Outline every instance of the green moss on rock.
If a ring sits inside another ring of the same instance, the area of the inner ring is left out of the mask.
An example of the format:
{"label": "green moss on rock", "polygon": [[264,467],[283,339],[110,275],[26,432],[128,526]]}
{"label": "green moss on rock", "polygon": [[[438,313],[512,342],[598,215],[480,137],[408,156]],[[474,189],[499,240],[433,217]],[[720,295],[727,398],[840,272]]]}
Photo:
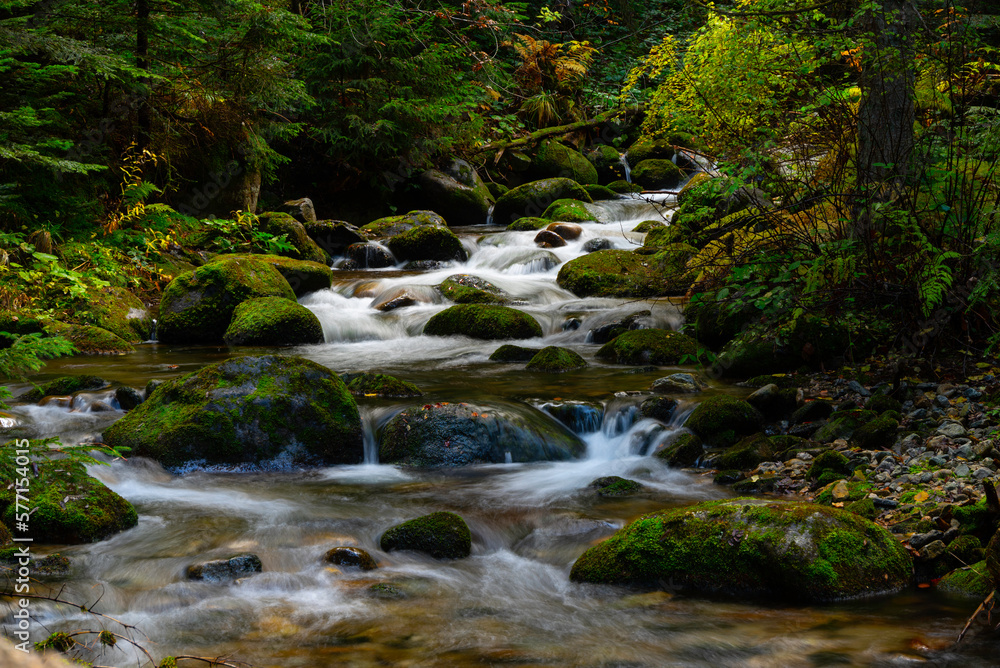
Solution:
{"label": "green moss on rock", "polygon": [[591,198],[580,184],[568,178],[552,178],[532,182],[516,187],[503,195],[498,199],[493,212],[494,222],[503,225],[508,225],[520,218],[532,216],[540,216],[550,204],[560,199],[572,199],[590,203]]}
{"label": "green moss on rock", "polygon": [[621,194],[637,193],[642,192],[642,187],[636,184],[623,180],[618,180],[609,183],[607,187],[614,192]]}
{"label": "green moss on rock", "polygon": [[617,336],[599,349],[596,357],[620,364],[639,365],[676,365],[686,355],[694,355],[697,351],[697,342],[682,333],[659,329],[638,329],[625,332]]}
{"label": "green moss on rock", "polygon": [[264,297],[245,301],[237,306],[223,338],[228,345],[273,346],[323,343],[324,339],[322,325],[314,313],[296,302],[280,297]]}
{"label": "green moss on rock", "polygon": [[761,433],[744,438],[728,449],[719,457],[718,466],[724,469],[750,470],[756,468],[761,462],[775,460],[778,449],[775,444],[765,435]]}
{"label": "green moss on rock", "polygon": [[625,250],[610,249],[592,252],[567,262],[561,267],[557,277],[559,286],[581,297],[591,296],[602,297],[643,298],[675,293],[681,288],[669,279],[669,272],[661,258],[649,257]]}
{"label": "green moss on rock", "polygon": [[583,186],[594,202],[608,200],[614,200],[619,199],[619,194],[605,186],[592,184]]}
{"label": "green moss on rock", "polygon": [[586,551],[574,564],[570,577],[577,582],[654,585],[665,580],[687,591],[746,597],[772,597],[800,601],[832,601],[894,592],[909,584],[912,569],[909,555],[888,531],[850,512],[815,505],[742,498],[703,503],[644,516],[626,526],[606,541]]}
{"label": "green moss on rock", "polygon": [[633,182],[641,186],[646,190],[662,190],[676,187],[682,181],[683,175],[680,169],[669,160],[659,159],[648,159],[640,162],[636,165],[631,174]]}
{"label": "green moss on rock", "polygon": [[458,237],[450,230],[446,228],[427,225],[421,225],[393,236],[387,241],[387,247],[399,261],[427,260],[444,261],[458,260],[463,261],[467,259],[467,254]]}
{"label": "green moss on rock", "polygon": [[518,346],[510,344],[506,344],[497,348],[489,357],[490,361],[505,363],[522,362],[529,362],[541,349]]}
{"label": "green moss on rock", "polygon": [[995,590],[985,561],[980,561],[970,566],[957,569],[944,576],[938,583],[938,588],[943,591],[954,594],[982,600]]}
{"label": "green moss on rock", "polygon": [[565,348],[554,346],[549,346],[540,350],[526,365],[526,370],[548,372],[563,372],[578,369],[588,366],[587,362],[577,353]]}
{"label": "green moss on rock", "polygon": [[91,325],[108,331],[130,344],[139,343],[150,339],[154,328],[153,317],[144,304],[133,294],[124,288],[110,286],[88,292],[85,299],[85,304],[76,309],[68,318],[68,322],[79,325]]}
{"label": "green moss on rock", "polygon": [[86,325],[68,324],[57,321],[50,321],[45,326],[45,332],[50,336],[57,336],[62,337],[70,341],[76,349],[78,354],[89,355],[118,355],[131,353],[135,351],[134,347],[126,341],[109,331],[98,327]]}
{"label": "green moss on rock", "polygon": [[543,229],[551,223],[550,219],[539,217],[524,217],[520,218],[508,225],[507,230],[512,231],[535,231]]}
{"label": "green moss on rock", "polygon": [[633,229],[634,232],[647,234],[655,229],[667,229],[667,225],[664,221],[656,220],[647,220],[642,222]]}
{"label": "green moss on rock", "polygon": [[409,550],[423,552],[440,559],[455,559],[467,557],[471,552],[471,533],[467,524],[459,515],[449,512],[435,512],[400,524],[390,528],[381,536],[380,545],[384,551]]}
{"label": "green moss on rock", "polygon": [[705,452],[700,438],[692,433],[684,433],[671,443],[656,453],[655,456],[673,467],[688,467],[696,465]]}
{"label": "green moss on rock", "polygon": [[598,174],[595,167],[583,154],[556,141],[544,141],[537,151],[529,169],[529,173],[533,178],[542,179],[557,177],[564,177],[569,178],[581,184],[598,184]]}
{"label": "green moss on rock", "polygon": [[544,333],[536,320],[528,314],[506,306],[485,304],[460,304],[448,308],[432,317],[425,326],[423,334],[437,336],[465,335],[472,338],[490,340],[540,338]]}
{"label": "green moss on rock", "polygon": [[447,223],[443,217],[432,211],[424,210],[415,210],[407,213],[377,219],[359,228],[359,232],[369,239],[391,237],[419,226],[447,227]]}
{"label": "green moss on rock", "polygon": [[844,476],[850,475],[851,471],[848,458],[840,452],[835,450],[827,450],[815,456],[807,474],[807,478],[811,480],[819,480],[822,475],[831,472]]}
{"label": "green moss on rock", "polygon": [[[73,544],[94,542],[135,526],[138,521],[136,511],[129,502],[89,475],[81,464],[63,460],[43,460],[37,463],[37,474],[34,467],[28,467],[27,476],[15,466],[15,457],[4,457],[0,463],[0,474],[6,482],[28,478],[25,486],[31,490],[30,503],[32,510],[29,535],[36,544]],[[15,526],[15,488],[4,486],[0,488],[0,520],[9,527]],[[13,451],[13,442],[5,445],[5,451]]]}
{"label": "green moss on rock", "polygon": [[588,211],[583,202],[571,199],[561,199],[554,202],[546,208],[541,217],[551,221],[574,222],[586,222],[594,219],[593,215]]}
{"label": "green moss on rock", "polygon": [[643,485],[635,481],[617,476],[606,476],[592,481],[589,486],[596,489],[598,496],[608,498],[616,498],[632,496],[641,493],[644,489]]}
{"label": "green moss on rock", "polygon": [[207,264],[195,270],[177,277],[167,287],[160,302],[159,339],[167,343],[217,343],[222,341],[236,307],[245,300],[262,297],[282,297],[294,301],[295,295],[288,283],[280,273],[268,263],[249,259],[226,259]]}
{"label": "green moss on rock", "polygon": [[490,282],[476,276],[464,274],[456,274],[447,278],[437,287],[444,297],[458,304],[480,303],[505,304],[511,301],[510,295]]}
{"label": "green moss on rock", "polygon": [[57,396],[70,395],[79,392],[100,390],[110,387],[110,382],[102,378],[89,375],[76,375],[59,377],[21,395],[19,400],[29,402],[36,402],[46,396]]}
{"label": "green moss on rock", "polygon": [[763,418],[759,412],[746,402],[727,395],[716,395],[700,403],[686,421],[685,426],[690,429],[711,447],[730,447],[743,437],[751,435],[759,431],[763,425]]}
{"label": "green moss on rock", "polygon": [[151,396],[104,432],[104,441],[115,447],[130,447],[134,456],[149,457],[168,467],[177,467],[191,461],[217,465],[263,465],[360,463],[363,454],[361,424],[357,406],[341,379],[326,368],[303,358],[270,356],[233,358],[162,384]]}
{"label": "green moss on rock", "polygon": [[326,264],[328,256],[307,233],[303,224],[288,214],[269,212],[259,215],[260,225],[264,231],[275,236],[284,235],[293,249],[279,253],[297,260],[302,260]]}
{"label": "green moss on rock", "polygon": [[288,282],[297,298],[309,293],[330,288],[333,280],[333,271],[324,263],[301,260],[276,255],[258,254],[228,254],[214,257],[212,262],[218,262],[228,260],[250,260],[262,262],[273,266]]}
{"label": "green moss on rock", "polygon": [[895,419],[886,415],[874,419],[861,426],[854,431],[851,437],[852,444],[864,450],[878,450],[891,448],[896,439],[899,422]]}
{"label": "green moss on rock", "polygon": [[350,381],[347,386],[350,392],[357,396],[372,396],[398,398],[422,397],[422,393],[417,386],[410,382],[401,380],[389,375],[364,373]]}

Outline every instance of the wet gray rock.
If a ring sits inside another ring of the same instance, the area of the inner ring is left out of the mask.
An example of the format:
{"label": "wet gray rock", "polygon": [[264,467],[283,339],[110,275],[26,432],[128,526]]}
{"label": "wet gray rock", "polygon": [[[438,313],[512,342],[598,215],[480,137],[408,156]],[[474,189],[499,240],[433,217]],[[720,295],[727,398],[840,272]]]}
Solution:
{"label": "wet gray rock", "polygon": [[697,393],[707,389],[707,384],[702,381],[693,375],[688,373],[677,373],[669,376],[657,379],[651,384],[650,391],[667,394],[672,393]]}
{"label": "wet gray rock", "polygon": [[325,561],[338,566],[355,567],[361,570],[373,570],[377,568],[377,564],[374,558],[366,551],[357,547],[341,546],[330,549],[324,556]]}
{"label": "wet gray rock", "polygon": [[191,565],[186,569],[186,574],[189,579],[213,582],[221,582],[233,580],[256,573],[262,572],[262,564],[260,559],[257,555],[250,553],[243,553],[229,558],[209,561]]}

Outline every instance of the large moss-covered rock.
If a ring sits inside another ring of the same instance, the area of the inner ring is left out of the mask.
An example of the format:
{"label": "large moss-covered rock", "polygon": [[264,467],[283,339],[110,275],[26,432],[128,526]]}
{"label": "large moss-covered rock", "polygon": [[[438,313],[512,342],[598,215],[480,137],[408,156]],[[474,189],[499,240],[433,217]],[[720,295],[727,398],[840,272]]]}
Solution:
{"label": "large moss-covered rock", "polygon": [[370,239],[377,238],[391,237],[419,226],[448,227],[445,219],[435,212],[426,210],[415,210],[404,214],[381,218],[371,222],[359,228],[359,232]]}
{"label": "large moss-covered rock", "polygon": [[234,311],[232,319],[224,335],[225,342],[230,345],[273,346],[322,343],[324,339],[322,325],[314,313],[296,302],[280,297],[264,297],[243,301]]}
{"label": "large moss-covered rock", "polygon": [[439,213],[452,225],[475,225],[485,223],[493,200],[487,188],[480,180],[477,187],[471,187],[448,174],[432,169],[422,173],[418,179],[421,199],[426,202],[428,207]]}
{"label": "large moss-covered rock", "polygon": [[288,283],[274,267],[267,263],[250,259],[227,259],[210,263],[175,278],[167,287],[161,299],[158,328],[159,340],[168,343],[214,343],[221,342],[237,305],[248,299],[275,296],[295,300],[295,295]]}
{"label": "large moss-covered rock", "polygon": [[236,358],[220,362],[162,384],[146,401],[103,432],[108,445],[131,447],[131,455],[149,457],[171,468],[193,461],[212,465],[239,464],[263,465],[360,463],[363,455],[361,423],[357,407],[343,381],[328,369],[303,358],[270,356]]}
{"label": "large moss-covered rock", "polygon": [[661,190],[673,188],[679,184],[683,177],[681,170],[669,160],[655,159],[647,159],[637,164],[631,173],[632,181],[647,190]]}
{"label": "large moss-covered rock", "polygon": [[[43,460],[32,466],[21,468],[16,465],[13,441],[4,445],[4,452],[12,455],[0,458],[0,473],[5,481],[28,480],[23,487],[29,490],[29,506],[32,510],[28,533],[14,535],[29,537],[36,543],[49,544],[73,544],[94,542],[135,526],[138,520],[136,512],[130,503],[88,474],[82,465],[64,460]],[[0,521],[12,528],[17,527],[16,518],[15,487],[4,485],[0,487]]]}
{"label": "large moss-covered rock", "polygon": [[683,356],[696,354],[698,347],[695,340],[679,332],[657,329],[638,329],[622,333],[607,343],[598,350],[596,357],[620,364],[641,365],[671,365],[678,364]]}
{"label": "large moss-covered rock", "polygon": [[633,167],[646,160],[654,159],[659,160],[671,160],[675,154],[675,150],[673,146],[669,141],[662,139],[654,139],[647,137],[643,137],[634,142],[627,150],[626,155],[629,162]]}
{"label": "large moss-covered rock", "polygon": [[541,144],[532,161],[528,173],[531,178],[538,179],[545,179],[559,177],[569,178],[580,184],[598,184],[598,172],[592,163],[579,152],[555,141],[546,141]]}
{"label": "large moss-covered rock", "polygon": [[745,597],[762,597],[801,601],[832,601],[891,593],[907,586],[911,576],[911,559],[900,543],[885,529],[848,511],[808,504],[741,498],[703,503],[646,515],[626,526],[608,540],[588,550],[573,564],[570,579],[581,582],[656,585],[663,581],[687,591]]}
{"label": "large moss-covered rock", "polygon": [[371,396],[395,398],[409,398],[422,396],[422,393],[417,386],[410,382],[401,380],[389,375],[381,374],[363,373],[348,382],[348,391],[357,396]]}
{"label": "large moss-covered rock", "polygon": [[472,404],[439,403],[409,408],[390,420],[379,434],[379,462],[421,467],[450,467],[484,463],[504,463],[508,455],[515,462],[567,460],[584,454],[585,446],[577,436],[537,409],[521,404]]}
{"label": "large moss-covered rock", "polygon": [[310,238],[303,224],[287,214],[281,213],[270,212],[259,215],[262,230],[275,236],[285,235],[287,240],[294,249],[279,253],[295,259],[323,263],[325,264],[328,258],[327,254]]}
{"label": "large moss-covered rock", "polygon": [[19,401],[36,402],[46,396],[57,395],[70,395],[79,392],[103,390],[110,387],[110,382],[103,378],[89,375],[73,375],[60,377],[39,386],[19,396]]}
{"label": "large moss-covered rock", "polygon": [[498,199],[493,212],[494,223],[507,226],[522,217],[538,217],[554,202],[559,199],[573,199],[591,203],[591,198],[580,184],[568,178],[550,178],[524,184],[509,191]]}
{"label": "large moss-covered rock", "polygon": [[692,433],[683,433],[679,437],[656,453],[655,456],[671,466],[678,467],[694,466],[705,453],[704,447],[700,439]]}
{"label": "large moss-covered rock", "polygon": [[135,351],[134,347],[126,341],[109,331],[99,327],[87,325],[69,324],[57,321],[50,321],[44,325],[44,330],[48,335],[62,337],[70,341],[76,349],[78,354],[89,355],[118,355],[130,353]]}
{"label": "large moss-covered rock", "polygon": [[400,233],[390,238],[386,244],[398,261],[425,260],[448,261],[453,260],[464,261],[468,256],[458,237],[447,228],[425,225],[421,225]]}
{"label": "large moss-covered rock", "polygon": [[851,441],[853,445],[863,450],[878,450],[891,448],[896,440],[899,422],[888,415],[883,415],[868,422],[854,431],[851,437]]}
{"label": "large moss-covered rock", "polygon": [[507,230],[516,232],[521,231],[535,231],[547,227],[551,222],[549,219],[540,217],[524,217],[516,220],[507,226]]}
{"label": "large moss-covered rock", "polygon": [[669,293],[669,287],[664,281],[660,263],[654,258],[637,254],[631,251],[610,249],[596,251],[572,260],[561,267],[557,277],[559,286],[581,297],[589,296],[606,297],[639,298],[658,296]]}
{"label": "large moss-covered rock", "polygon": [[259,254],[228,254],[215,257],[211,262],[220,262],[228,260],[250,260],[262,262],[273,266],[288,282],[297,298],[309,293],[330,288],[333,280],[333,272],[329,267],[322,263],[300,260],[277,255]]}
{"label": "large moss-covered rock", "polygon": [[154,329],[153,316],[136,296],[124,288],[110,286],[104,288],[92,290],[85,297],[85,305],[79,307],[68,320],[74,324],[95,326],[108,331],[130,344],[139,343],[150,339]]}
{"label": "large moss-covered rock", "polygon": [[449,512],[435,512],[397,525],[387,530],[380,539],[380,546],[384,551],[409,550],[423,552],[440,559],[455,559],[469,556],[471,552],[471,533],[466,523],[459,515]]}
{"label": "large moss-covered rock", "polygon": [[612,181],[607,185],[608,189],[619,194],[629,194],[642,192],[642,187],[636,184],[624,180]]}
{"label": "large moss-covered rock", "polygon": [[484,303],[499,304],[505,304],[511,301],[510,295],[503,290],[482,278],[476,276],[464,274],[458,274],[447,277],[438,287],[442,295],[453,302],[460,304]]}
{"label": "large moss-covered rock", "polygon": [[472,338],[489,340],[520,339],[539,337],[543,335],[541,327],[533,317],[519,310],[504,306],[489,304],[458,304],[434,315],[425,325],[424,334],[438,336],[464,335]]}
{"label": "large moss-covered rock", "polygon": [[549,372],[563,372],[586,367],[587,363],[580,355],[573,351],[565,348],[554,346],[548,346],[539,351],[526,365],[526,370]]}
{"label": "large moss-covered rock", "polygon": [[944,576],[938,583],[938,589],[949,593],[981,600],[985,598],[995,589],[988,570],[985,561],[980,561],[969,566],[957,569]]}
{"label": "large moss-covered rock", "polygon": [[746,402],[727,395],[716,395],[700,403],[689,417],[685,425],[701,438],[710,447],[729,447],[735,444],[740,438],[754,434],[763,427],[763,416],[752,406]]}
{"label": "large moss-covered rock", "polygon": [[518,362],[529,362],[541,349],[518,346],[510,344],[506,344],[499,347],[490,355],[489,360],[492,361],[505,363]]}
{"label": "large moss-covered rock", "polygon": [[619,194],[605,186],[590,184],[583,186],[594,202],[619,199]]}

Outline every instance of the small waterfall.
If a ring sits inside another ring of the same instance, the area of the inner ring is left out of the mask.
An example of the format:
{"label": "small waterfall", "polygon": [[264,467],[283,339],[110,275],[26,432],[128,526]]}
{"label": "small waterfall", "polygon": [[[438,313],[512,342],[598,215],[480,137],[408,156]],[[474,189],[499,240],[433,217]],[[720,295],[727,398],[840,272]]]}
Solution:
{"label": "small waterfall", "polygon": [[627,158],[627,153],[622,153],[620,157],[620,161],[623,167],[625,175],[625,180],[629,183],[631,183],[631,168]]}

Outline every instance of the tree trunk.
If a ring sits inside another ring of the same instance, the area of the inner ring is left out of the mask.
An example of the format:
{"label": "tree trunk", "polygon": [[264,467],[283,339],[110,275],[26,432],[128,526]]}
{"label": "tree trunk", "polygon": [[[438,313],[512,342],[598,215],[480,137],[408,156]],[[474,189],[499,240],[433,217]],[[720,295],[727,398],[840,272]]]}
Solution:
{"label": "tree trunk", "polygon": [[[151,94],[149,77],[141,77],[139,83],[137,115],[138,121],[137,147],[140,152],[149,146],[151,139],[151,119],[150,100]],[[137,15],[136,38],[136,62],[139,69],[148,72],[149,66],[149,32],[150,10],[149,0],[137,0],[136,5]]]}
{"label": "tree trunk", "polygon": [[906,186],[911,172],[911,162],[914,146],[913,126],[915,118],[913,98],[914,74],[913,61],[916,18],[910,0],[883,0],[882,4],[865,14],[862,27],[867,41],[864,48],[860,81],[861,99],[858,113],[857,180],[859,198],[857,223],[861,234],[871,234],[870,204],[895,199]]}

